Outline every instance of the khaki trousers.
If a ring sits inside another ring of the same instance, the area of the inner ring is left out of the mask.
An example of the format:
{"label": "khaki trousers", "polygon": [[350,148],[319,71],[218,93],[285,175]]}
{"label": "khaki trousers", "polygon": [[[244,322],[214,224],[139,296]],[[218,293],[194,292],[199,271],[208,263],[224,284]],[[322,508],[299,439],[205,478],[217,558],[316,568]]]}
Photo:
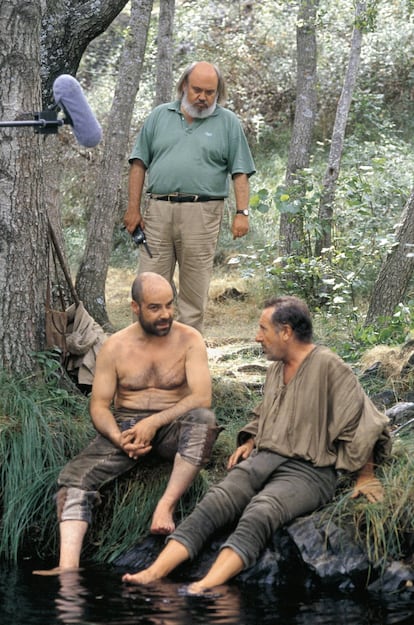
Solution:
{"label": "khaki trousers", "polygon": [[150,199],[144,214],[146,239],[153,258],[150,258],[145,249],[140,249],[138,273],[149,271],[160,274],[172,284],[175,269],[177,264],[179,269],[177,307],[177,320],[202,331],[204,315],[207,304],[209,286],[213,267],[213,263],[223,214],[224,200],[217,200],[201,203],[179,203]]}

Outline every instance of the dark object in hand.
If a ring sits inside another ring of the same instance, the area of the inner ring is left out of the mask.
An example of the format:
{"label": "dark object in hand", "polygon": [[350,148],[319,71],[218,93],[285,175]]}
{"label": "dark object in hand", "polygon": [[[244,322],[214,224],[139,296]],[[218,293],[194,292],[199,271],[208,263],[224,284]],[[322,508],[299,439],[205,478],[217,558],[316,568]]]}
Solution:
{"label": "dark object in hand", "polygon": [[132,232],[131,236],[135,244],[138,245],[143,244],[149,256],[152,258],[152,254],[147,243],[145,233],[143,229],[138,225],[134,231]]}

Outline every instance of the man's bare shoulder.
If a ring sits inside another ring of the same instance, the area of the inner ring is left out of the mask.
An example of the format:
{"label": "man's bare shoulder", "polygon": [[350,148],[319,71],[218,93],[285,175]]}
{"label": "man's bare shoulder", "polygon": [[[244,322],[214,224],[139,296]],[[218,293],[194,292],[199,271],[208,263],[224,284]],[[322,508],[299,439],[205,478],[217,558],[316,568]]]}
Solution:
{"label": "man's bare shoulder", "polygon": [[105,351],[110,352],[129,342],[136,333],[136,329],[134,328],[134,324],[132,324],[108,336],[101,348],[101,351]]}
{"label": "man's bare shoulder", "polygon": [[201,345],[205,346],[204,340],[200,332],[194,328],[190,326],[174,320],[173,324],[172,329],[177,337],[181,340],[185,341],[190,345],[196,346]]}

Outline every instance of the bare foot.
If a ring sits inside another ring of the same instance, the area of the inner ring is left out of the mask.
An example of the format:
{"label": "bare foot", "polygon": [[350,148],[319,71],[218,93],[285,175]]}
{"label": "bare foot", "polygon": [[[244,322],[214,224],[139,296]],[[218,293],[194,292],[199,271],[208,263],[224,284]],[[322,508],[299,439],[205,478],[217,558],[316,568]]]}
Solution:
{"label": "bare foot", "polygon": [[187,593],[193,595],[202,595],[206,593],[209,589],[204,586],[202,586],[200,582],[194,582],[187,587]]}
{"label": "bare foot", "polygon": [[164,503],[161,498],[155,510],[153,515],[151,524],[150,531],[153,534],[170,535],[175,529],[175,524],[173,518],[174,507],[172,508],[168,504]]}
{"label": "bare foot", "polygon": [[199,581],[191,584],[185,588],[185,592],[183,594],[191,596],[200,597],[205,597],[217,599],[226,595],[228,591],[228,587],[224,585],[208,586]]}
{"label": "bare foot", "polygon": [[149,569],[144,569],[144,570],[134,574],[127,573],[122,577],[122,581],[125,582],[140,585],[140,584],[144,585],[149,584],[161,578]]}
{"label": "bare foot", "polygon": [[54,576],[69,572],[79,571],[81,569],[77,568],[68,568],[56,567],[51,569],[45,570],[34,570],[33,569],[32,574],[42,576]]}

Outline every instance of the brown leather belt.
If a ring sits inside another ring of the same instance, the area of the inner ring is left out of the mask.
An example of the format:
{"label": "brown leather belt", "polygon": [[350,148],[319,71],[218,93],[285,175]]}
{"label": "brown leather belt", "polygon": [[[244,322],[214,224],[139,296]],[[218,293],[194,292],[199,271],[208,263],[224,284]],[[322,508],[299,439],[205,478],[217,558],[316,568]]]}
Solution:
{"label": "brown leather belt", "polygon": [[222,200],[225,198],[214,198],[209,196],[197,195],[193,195],[189,194],[187,195],[173,194],[159,195],[155,194],[151,194],[150,197],[155,200],[175,202],[179,203],[190,202],[205,202]]}

